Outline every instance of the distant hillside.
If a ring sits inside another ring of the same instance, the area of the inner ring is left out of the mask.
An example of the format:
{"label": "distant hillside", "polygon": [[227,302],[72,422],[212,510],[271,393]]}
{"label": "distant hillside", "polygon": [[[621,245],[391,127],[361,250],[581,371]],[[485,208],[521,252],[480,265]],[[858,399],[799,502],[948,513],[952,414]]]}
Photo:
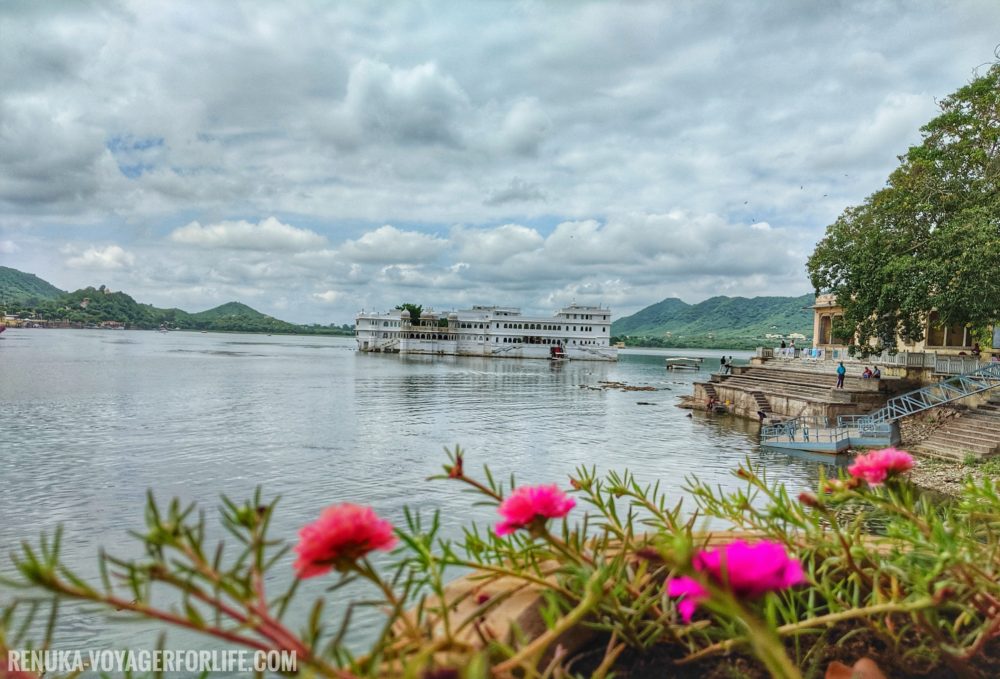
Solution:
{"label": "distant hillside", "polygon": [[140,303],[124,292],[112,292],[104,287],[87,287],[67,294],[36,276],[0,266],[0,310],[24,316],[64,321],[81,326],[97,325],[104,321],[116,321],[136,329],[155,329],[163,326],[171,329],[298,334],[354,334],[351,326],[296,325],[271,317],[239,302],[230,302],[202,312],[191,313],[175,308],[164,309]]}
{"label": "distant hillside", "polygon": [[614,321],[612,325],[612,334],[632,344],[651,344],[664,346],[738,348],[759,345],[766,334],[788,335],[796,332],[810,338],[812,334],[813,315],[809,307],[814,303],[814,295],[807,294],[799,297],[714,297],[694,305],[688,304],[676,298],[669,298],[645,308],[634,314]]}
{"label": "distant hillside", "polygon": [[177,320],[176,327],[203,330],[239,330],[249,332],[267,332],[290,333],[298,332],[302,327],[276,319],[260,312],[240,302],[230,302],[199,313],[186,314],[186,318]]}
{"label": "distant hillside", "polygon": [[22,272],[18,270],[0,266],[0,302],[7,303],[21,303],[55,299],[64,294],[64,292],[33,274]]}

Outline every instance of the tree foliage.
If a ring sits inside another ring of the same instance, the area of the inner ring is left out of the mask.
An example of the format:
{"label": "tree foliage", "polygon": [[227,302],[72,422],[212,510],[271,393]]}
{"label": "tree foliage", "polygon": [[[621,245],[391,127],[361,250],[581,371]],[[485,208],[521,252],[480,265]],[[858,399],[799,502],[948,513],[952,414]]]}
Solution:
{"label": "tree foliage", "polygon": [[930,312],[936,310],[943,325],[967,325],[977,330],[1000,321],[1000,147],[1000,63],[994,63],[986,72],[939,103],[942,113],[921,128],[923,142],[900,157],[900,166],[890,175],[886,187],[869,196],[861,205],[847,208],[829,228],[808,261],[808,273],[817,292],[833,292],[845,311],[839,334],[856,338],[861,353],[895,349],[898,337],[906,341],[921,341]]}
{"label": "tree foliage", "polygon": [[411,324],[415,326],[419,324],[420,319],[423,308],[422,305],[418,305],[410,303],[403,303],[395,307],[395,309],[409,311]]}

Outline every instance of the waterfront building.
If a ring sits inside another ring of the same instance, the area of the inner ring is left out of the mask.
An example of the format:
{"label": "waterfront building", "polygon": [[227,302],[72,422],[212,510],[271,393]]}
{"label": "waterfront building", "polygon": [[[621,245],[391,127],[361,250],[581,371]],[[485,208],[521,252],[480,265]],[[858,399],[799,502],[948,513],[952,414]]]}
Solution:
{"label": "waterfront building", "polygon": [[[918,342],[908,342],[898,339],[896,348],[897,352],[920,353],[932,353],[944,356],[970,355],[976,342],[972,334],[973,329],[961,324],[946,326],[939,324],[936,312],[931,312],[925,322],[924,339]],[[833,294],[818,295],[813,306],[814,316],[813,347],[828,351],[845,349],[850,343],[850,339],[836,336],[834,329],[837,321],[843,317],[843,310]],[[993,328],[993,352],[1000,352],[1000,328]],[[984,355],[990,353],[990,347],[982,346],[981,350]]]}
{"label": "waterfront building", "polygon": [[424,310],[414,323],[408,310],[395,310],[384,313],[361,312],[356,316],[355,332],[359,351],[436,355],[459,355],[516,358],[532,358],[613,361],[617,359],[617,348],[610,343],[611,312],[608,308],[572,304],[550,317],[525,315],[516,307],[482,306],[440,314]]}

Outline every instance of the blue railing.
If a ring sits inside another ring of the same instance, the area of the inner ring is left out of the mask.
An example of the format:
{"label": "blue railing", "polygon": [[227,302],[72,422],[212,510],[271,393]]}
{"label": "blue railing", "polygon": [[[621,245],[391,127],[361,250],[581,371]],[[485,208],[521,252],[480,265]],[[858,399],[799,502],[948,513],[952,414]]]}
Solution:
{"label": "blue railing", "polygon": [[761,434],[762,440],[773,439],[804,440],[809,440],[819,432],[823,430],[828,430],[832,427],[837,429],[837,425],[832,425],[827,417],[797,417],[772,425],[763,426]]}
{"label": "blue railing", "polygon": [[954,376],[920,389],[897,396],[889,400],[884,407],[865,417],[867,423],[876,423],[889,422],[956,400],[992,389],[1000,386],[1000,363],[990,363],[970,372]]}
{"label": "blue railing", "polygon": [[860,438],[883,439],[888,439],[891,437],[893,428],[891,422],[872,422],[869,415],[846,415],[838,417],[838,425],[848,430],[850,435]]}
{"label": "blue railing", "polygon": [[[761,433],[761,443],[782,443],[800,441],[817,441],[816,436],[838,435],[842,438],[849,438],[852,432],[857,438],[876,439],[889,439],[892,435],[892,423],[900,418],[978,393],[1000,387],[1000,363],[989,363],[963,375],[957,375],[928,386],[889,399],[884,407],[868,415],[840,416],[835,425],[831,425],[826,418],[795,418],[773,425],[763,427]],[[803,431],[812,435],[811,439],[803,439]]]}

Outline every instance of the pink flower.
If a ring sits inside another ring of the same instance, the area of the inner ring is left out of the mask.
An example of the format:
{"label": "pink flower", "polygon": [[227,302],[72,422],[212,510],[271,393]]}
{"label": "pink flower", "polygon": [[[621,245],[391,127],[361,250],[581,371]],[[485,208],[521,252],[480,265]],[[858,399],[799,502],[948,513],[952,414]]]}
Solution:
{"label": "pink flower", "polygon": [[343,570],[355,561],[373,550],[390,550],[396,541],[392,525],[387,521],[379,518],[371,508],[345,503],[326,507],[318,520],[303,527],[299,532],[300,542],[294,549],[300,555],[294,565],[297,577],[303,579],[323,574],[334,568]]}
{"label": "pink flower", "polygon": [[696,580],[689,577],[681,577],[668,580],[668,596],[685,598],[678,603],[677,607],[685,623],[690,622],[698,604],[708,598],[709,592]]}
{"label": "pink flower", "polygon": [[554,484],[549,486],[519,487],[504,500],[497,510],[505,520],[495,526],[495,531],[498,536],[504,536],[512,533],[517,529],[527,527],[539,519],[561,518],[567,515],[576,504],[574,499],[568,496]]}
{"label": "pink flower", "polygon": [[804,581],[804,575],[800,562],[788,556],[782,544],[767,541],[751,544],[741,541],[734,541],[715,550],[698,552],[693,562],[695,570],[706,574],[719,584],[725,586],[739,597],[753,598],[770,591],[782,590]]}
{"label": "pink flower", "polygon": [[858,457],[848,469],[849,474],[857,478],[864,479],[869,485],[880,485],[889,477],[908,471],[914,467],[914,460],[907,452],[891,448],[874,451]]}
{"label": "pink flower", "polygon": [[[779,591],[801,583],[805,578],[801,564],[788,556],[783,545],[767,541],[751,544],[741,541],[735,541],[714,550],[705,550],[696,554],[692,562],[694,570],[703,574],[719,586],[727,589],[739,598],[755,598],[771,591]],[[677,608],[686,622],[690,621],[696,605],[709,597],[708,591],[695,579],[688,577],[672,578],[668,583],[668,596],[685,596]]]}

